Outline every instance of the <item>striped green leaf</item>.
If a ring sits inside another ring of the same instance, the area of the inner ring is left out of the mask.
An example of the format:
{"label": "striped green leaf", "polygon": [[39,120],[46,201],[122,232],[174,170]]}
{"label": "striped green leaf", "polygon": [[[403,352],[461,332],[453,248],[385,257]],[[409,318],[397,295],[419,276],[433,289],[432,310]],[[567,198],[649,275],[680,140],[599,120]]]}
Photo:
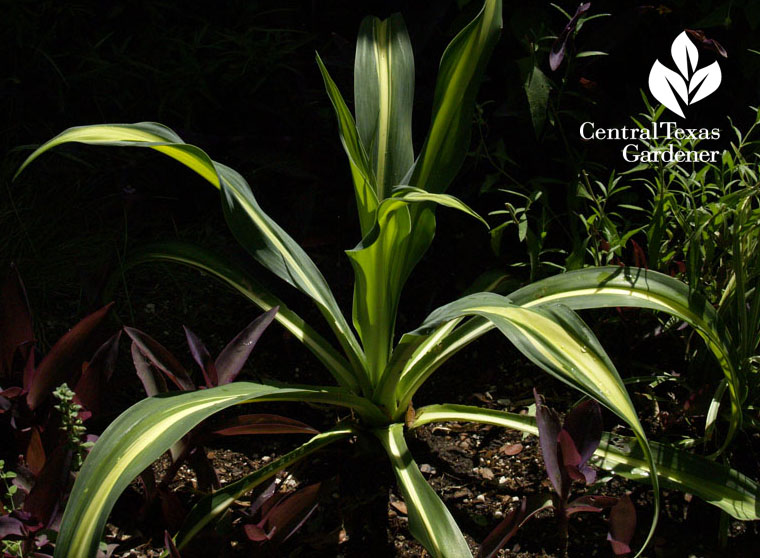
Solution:
{"label": "striped green leaf", "polygon": [[[634,407],[619,375],[593,333],[573,311],[560,305],[548,307],[527,308],[515,305],[507,298],[491,293],[478,293],[460,299],[434,311],[416,332],[423,334],[433,332],[445,322],[467,316],[478,316],[491,322],[526,356],[538,366],[555,377],[602,403],[630,425],[647,457],[652,470],[656,470],[644,431],[639,421]],[[655,498],[655,514],[647,541],[652,537],[659,512],[660,497],[656,478],[654,478]]]}
{"label": "striped green leaf", "polygon": [[326,340],[278,298],[273,295],[255,280],[252,276],[218,254],[192,244],[176,241],[168,241],[144,246],[130,253],[124,263],[124,271],[138,265],[163,261],[184,265],[204,272],[221,281],[241,294],[260,308],[266,311],[275,306],[279,306],[275,319],[319,359],[340,385],[355,392],[360,388],[366,392],[371,391],[363,374],[355,377],[347,360]]}
{"label": "striped green leaf", "polygon": [[95,555],[108,515],[120,494],[136,476],[203,420],[215,413],[233,405],[255,401],[305,401],[338,405],[351,408],[370,422],[382,423],[384,418],[377,409],[365,400],[338,388],[263,385],[245,382],[236,382],[214,388],[198,391],[152,397],[139,402],[120,415],[106,430],[90,452],[77,478],[61,522],[61,530],[57,539],[55,553],[56,558],[90,558]]}
{"label": "striped green leaf", "polygon": [[408,510],[410,532],[427,550],[435,558],[463,558],[472,556],[466,541],[451,514],[435,492],[426,481],[409,451],[404,438],[402,424],[395,424],[373,431],[384,447],[391,462]]}
{"label": "striped green leaf", "polygon": [[322,75],[325,86],[337,117],[340,138],[348,158],[351,170],[362,236],[366,235],[374,225],[375,219],[375,213],[378,203],[378,198],[383,199],[378,194],[378,189],[374,172],[365,148],[361,140],[354,120],[339,90],[329,74],[320,57],[317,55],[317,64]]}
{"label": "striped green leaf", "polygon": [[413,229],[412,212],[409,206],[415,204],[438,204],[457,209],[484,222],[475,212],[455,197],[443,194],[433,194],[411,187],[400,187],[395,192],[394,197],[384,199],[378,208],[376,225],[355,249],[346,252],[354,268],[355,276],[353,315],[354,325],[359,333],[365,350],[371,377],[375,383],[385,369],[391,352],[397,308],[402,289],[413,266],[407,258],[411,257],[414,264],[421,257],[433,237],[435,221],[430,209],[427,217],[417,222],[417,228]]}
{"label": "striped green leaf", "polygon": [[249,186],[239,173],[224,165],[214,162],[201,149],[184,143],[178,135],[166,127],[152,123],[139,123],[130,125],[100,125],[72,128],[63,132],[36,150],[23,164],[21,170],[42,153],[58,145],[69,142],[103,145],[149,147],[170,156],[198,173],[222,191],[223,208],[230,228],[241,243],[256,259],[271,271],[312,298],[328,321],[356,370],[363,370],[365,365],[363,352],[320,271],[299,245],[260,208],[253,195]]}
{"label": "striped green leaf", "polygon": [[360,26],[356,50],[354,76],[354,92],[357,129],[363,145],[369,154],[377,185],[377,197],[380,201],[389,196],[393,186],[400,184],[412,166],[414,157],[412,141],[412,115],[414,88],[414,61],[411,43],[401,14],[395,14],[385,20],[370,16],[364,19]]}
{"label": "striped green leaf", "polygon": [[498,39],[502,25],[502,0],[486,0],[480,13],[449,44],[442,57],[435,89],[431,127],[415,166],[411,179],[404,182],[431,192],[444,192],[461,166],[469,146],[475,97],[493,47]]}
{"label": "striped green leaf", "polygon": [[[751,521],[760,519],[760,484],[739,472],[714,461],[665,444],[649,442],[657,469],[658,477],[664,486],[684,492],[694,494],[739,520]],[[535,418],[519,414],[462,405],[432,405],[418,409],[411,428],[437,422],[474,422],[494,425],[538,435]],[[619,475],[649,484],[649,465],[635,439],[604,432],[601,443],[592,460],[595,465]]]}
{"label": "striped green leaf", "polygon": [[459,199],[451,195],[445,194],[439,194],[428,192],[422,189],[411,186],[404,185],[394,186],[393,193],[394,199],[401,200],[407,203],[416,203],[429,202],[453,209],[461,211],[475,218],[481,222],[488,228],[488,223],[472,209]]}
{"label": "striped green leaf", "polygon": [[574,309],[585,309],[609,307],[636,307],[661,311],[677,317],[692,326],[705,341],[717,359],[727,382],[731,401],[731,420],[723,447],[729,443],[740,426],[742,417],[741,404],[745,388],[737,370],[735,352],[728,330],[721,322],[714,308],[701,296],[679,280],[657,272],[638,268],[609,267],[589,268],[561,274],[533,283],[509,295],[511,301],[525,307],[549,306],[560,303]]}
{"label": "striped green leaf", "polygon": [[366,367],[365,356],[363,351],[340,309],[326,281],[314,263],[297,243],[275,222],[261,210],[246,181],[236,171],[216,162],[216,167],[222,180],[223,207],[228,224],[238,240],[259,262],[281,278],[311,297],[327,320],[357,373],[361,374]]}
{"label": "striped green leaf", "polygon": [[[394,388],[396,405],[395,416],[405,411],[415,393],[434,372],[451,357],[469,344],[494,328],[494,324],[485,318],[476,316],[468,319],[460,326],[461,319],[448,321],[426,336],[412,333],[404,335],[392,356],[386,389],[387,394]],[[411,353],[411,357],[407,359],[403,358],[403,353]]]}
{"label": "striped green leaf", "polygon": [[219,189],[220,183],[212,161],[203,151],[194,146],[186,144],[173,130],[159,123],[143,122],[138,124],[114,124],[71,127],[53,138],[34,151],[24,162],[15,174],[14,179],[33,161],[42,154],[52,148],[65,143],[76,142],[94,145],[119,146],[134,146],[149,147],[175,159],[200,175]]}
{"label": "striped green leaf", "polygon": [[353,427],[338,425],[329,431],[316,435],[303,445],[247,475],[202,498],[190,511],[175,539],[176,546],[180,549],[187,545],[202,528],[220,516],[235,501],[283,469],[330,444],[346,438],[355,433]]}
{"label": "striped green leaf", "polygon": [[367,358],[368,369],[372,383],[376,382],[386,365],[390,354],[397,308],[401,292],[412,266],[408,264],[407,257],[412,257],[415,263],[420,258],[432,239],[435,228],[435,219],[431,210],[427,211],[426,218],[419,221],[416,229],[412,229],[412,218],[408,203],[389,197],[379,205],[375,226],[354,249],[346,251],[354,270],[353,323],[361,338]]}

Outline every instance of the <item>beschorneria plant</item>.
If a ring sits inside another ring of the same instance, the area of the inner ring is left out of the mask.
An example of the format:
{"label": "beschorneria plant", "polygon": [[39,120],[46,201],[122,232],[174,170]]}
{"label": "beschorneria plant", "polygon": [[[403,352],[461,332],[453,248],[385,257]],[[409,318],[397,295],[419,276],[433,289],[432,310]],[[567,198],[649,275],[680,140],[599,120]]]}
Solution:
{"label": "beschorneria plant", "polygon": [[[403,335],[396,345],[394,328],[401,289],[434,237],[436,206],[441,205],[476,216],[463,202],[445,192],[460,167],[468,148],[475,94],[502,24],[500,0],[486,0],[480,13],[450,42],[440,62],[430,127],[420,152],[414,155],[411,130],[414,66],[411,44],[400,14],[383,21],[370,16],[361,23],[356,51],[354,116],[319,58],[317,62],[337,117],[340,137],[349,161],[361,231],[361,242],[347,253],[355,273],[352,329],[319,270],[302,248],[262,210],[244,178],[160,124],[151,123],[100,125],[70,128],[37,149],[21,168],[52,147],[69,142],[152,148],[191,168],[220,191],[224,216],[237,239],[264,267],[312,299],[336,336],[338,349],[251,277],[217,255],[186,244],[160,243],[132,255],[131,264],[162,260],[188,265],[221,279],[264,310],[279,306],[276,320],[299,339],[325,366],[337,382],[337,387],[254,384],[239,382],[195,392],[143,400],[124,412],[109,426],[88,457],[77,480],[64,515],[55,555],[60,558],[88,558],[94,555],[109,514],[118,496],[138,474],[204,418],[233,405],[255,401],[306,401],[352,408],[355,421],[344,421],[259,470],[206,497],[192,511],[174,540],[179,549],[235,500],[283,468],[329,444],[350,436],[371,433],[387,451],[409,512],[409,529],[434,557],[470,557],[469,547],[449,511],[423,478],[404,440],[405,414],[416,391],[448,358],[495,327],[537,366],[606,406],[630,426],[640,450],[601,445],[596,457],[606,466],[653,484],[656,515],[659,509],[658,468],[668,470],[668,482],[703,496],[739,518],[757,518],[754,505],[758,485],[728,469],[720,469],[731,488],[713,482],[718,465],[700,460],[702,473],[680,471],[671,451],[652,451],[622,380],[595,336],[574,311],[581,308],[636,306],[669,312],[693,325],[719,357],[735,406],[739,390],[727,341],[712,309],[672,278],[640,269],[598,268],[580,271],[538,282],[507,296],[485,293],[470,295],[437,309],[414,331]],[[443,405],[419,409],[408,425],[413,428],[431,420],[472,420],[532,431],[536,428],[509,415],[472,407]]]}

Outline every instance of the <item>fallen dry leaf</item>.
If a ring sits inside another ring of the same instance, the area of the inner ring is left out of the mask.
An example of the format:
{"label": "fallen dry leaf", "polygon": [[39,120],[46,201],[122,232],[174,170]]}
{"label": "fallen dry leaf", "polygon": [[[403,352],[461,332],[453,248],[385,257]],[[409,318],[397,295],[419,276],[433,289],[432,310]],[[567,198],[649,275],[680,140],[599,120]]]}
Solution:
{"label": "fallen dry leaf", "polygon": [[499,452],[505,455],[512,456],[516,455],[523,451],[524,448],[522,444],[518,443],[513,444],[509,444],[505,445],[500,448]]}

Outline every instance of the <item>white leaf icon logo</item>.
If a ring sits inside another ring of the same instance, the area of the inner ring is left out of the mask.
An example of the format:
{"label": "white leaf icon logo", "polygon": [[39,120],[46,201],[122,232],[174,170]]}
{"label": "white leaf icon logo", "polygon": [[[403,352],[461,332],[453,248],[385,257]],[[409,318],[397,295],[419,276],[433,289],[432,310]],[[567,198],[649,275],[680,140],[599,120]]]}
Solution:
{"label": "white leaf icon logo", "polygon": [[682,32],[673,42],[671,46],[671,55],[678,69],[684,77],[688,76],[690,72],[687,63],[687,59],[690,64],[692,73],[696,68],[699,56],[698,51],[685,32]]}
{"label": "white leaf icon logo", "polygon": [[720,86],[722,75],[720,68],[717,61],[703,68],[693,74],[689,87],[689,93],[696,91],[696,93],[689,103],[692,104],[706,97],[715,91]]}
{"label": "white leaf icon logo", "polygon": [[685,103],[688,104],[688,92],[686,83],[682,77],[677,73],[669,69],[656,60],[650,72],[649,79],[649,88],[655,98],[672,111],[682,117],[685,116],[673,92],[674,91],[678,94]]}
{"label": "white leaf icon logo", "polygon": [[695,103],[710,95],[720,86],[722,74],[717,61],[703,68],[697,70],[699,55],[698,50],[685,33],[683,32],[676,37],[671,46],[671,55],[680,73],[666,67],[657,59],[652,67],[649,76],[649,88],[654,97],[667,108],[681,117],[685,117],[679,98],[685,106]]}

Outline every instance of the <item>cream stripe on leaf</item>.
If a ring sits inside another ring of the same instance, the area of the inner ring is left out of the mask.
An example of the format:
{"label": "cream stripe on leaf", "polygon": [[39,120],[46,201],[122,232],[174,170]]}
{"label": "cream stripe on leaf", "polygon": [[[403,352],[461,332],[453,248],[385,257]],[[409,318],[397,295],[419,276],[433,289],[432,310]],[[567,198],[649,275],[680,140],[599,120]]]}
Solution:
{"label": "cream stripe on leaf", "polygon": [[263,310],[267,311],[276,305],[280,308],[274,318],[319,359],[340,385],[356,393],[360,388],[359,381],[364,382],[360,389],[366,392],[372,391],[362,374],[355,378],[349,363],[339,352],[299,316],[252,278],[250,274],[241,270],[215,253],[192,244],[175,241],[167,241],[144,246],[129,254],[124,264],[123,272],[140,264],[163,261],[181,264],[204,272],[218,279],[237,291]]}
{"label": "cream stripe on leaf", "polygon": [[412,141],[412,115],[415,71],[412,46],[401,14],[395,14],[384,21],[372,16],[366,17],[361,23],[357,40],[354,69],[354,99],[357,129],[363,145],[369,155],[372,168],[377,181],[377,196],[379,201],[389,197],[393,186],[400,183],[412,166],[414,157]]}
{"label": "cream stripe on leaf", "polygon": [[307,442],[281,457],[204,497],[191,509],[175,539],[176,546],[181,549],[189,543],[192,539],[203,527],[216,519],[238,499],[283,469],[326,446],[356,433],[352,427],[339,425],[328,431],[317,435]]}
{"label": "cream stripe on leaf", "polygon": [[559,304],[575,309],[588,309],[610,307],[639,307],[665,312],[681,319],[693,327],[704,340],[717,359],[728,385],[731,402],[731,410],[729,430],[723,442],[723,449],[728,445],[740,427],[742,418],[741,403],[744,397],[745,386],[738,372],[735,353],[729,331],[721,322],[715,310],[704,297],[693,291],[683,282],[658,272],[637,268],[608,267],[591,268],[569,272],[538,281],[509,295],[509,299],[516,304],[528,307],[547,306]]}
{"label": "cream stripe on leaf", "polygon": [[255,258],[271,271],[312,298],[336,334],[357,374],[362,373],[366,367],[364,354],[321,273],[313,262],[298,244],[262,210],[256,201],[249,186],[239,173],[224,165],[212,161],[205,152],[194,146],[181,143],[181,138],[170,129],[156,123],[139,123],[130,125],[101,125],[70,128],[43,145],[30,155],[21,167],[20,172],[34,159],[52,147],[68,142],[77,142],[90,144],[141,147],[155,149],[177,160],[198,173],[222,191],[222,204],[228,224],[235,235]]}
{"label": "cream stripe on leaf", "polygon": [[[751,521],[760,519],[760,485],[745,475],[713,460],[664,444],[649,442],[657,468],[657,473],[664,486],[687,493],[694,494],[739,520]],[[520,414],[462,405],[430,405],[416,410],[415,419],[409,428],[416,428],[426,424],[442,422],[474,422],[493,425],[538,435],[535,418]],[[602,436],[602,442],[595,452],[593,463],[601,468],[649,485],[649,466],[635,439],[605,432]]]}
{"label": "cream stripe on leaf", "polygon": [[61,522],[61,530],[56,543],[55,558],[90,558],[95,555],[110,511],[121,493],[136,476],[166,451],[183,436],[207,417],[232,405],[255,401],[305,401],[350,407],[371,423],[382,423],[384,418],[377,409],[366,401],[340,388],[263,385],[245,382],[237,382],[210,389],[153,397],[138,402],[114,420],[99,439],[88,456],[76,480]]}
{"label": "cream stripe on leaf", "polygon": [[433,558],[471,558],[471,552],[457,524],[444,504],[422,475],[407,446],[403,434],[403,425],[398,423],[373,431],[384,447],[391,462],[408,511],[409,529],[412,534],[427,550]]}
{"label": "cream stripe on leaf", "polygon": [[441,59],[435,90],[431,127],[415,166],[410,180],[404,182],[432,192],[441,192],[445,191],[461,166],[469,146],[475,97],[491,52],[498,38],[502,24],[502,0],[486,0],[478,16],[459,33],[448,46]]}
{"label": "cream stripe on leaf", "polygon": [[[593,333],[573,311],[560,305],[546,308],[526,308],[515,305],[508,298],[491,293],[476,293],[439,308],[430,314],[420,328],[412,333],[427,334],[448,321],[466,316],[479,316],[491,322],[527,357],[545,371],[603,404],[620,417],[633,429],[652,470],[656,470],[645,434],[629,396],[614,366]],[[653,535],[660,509],[659,485],[656,476],[653,480],[655,496],[655,513],[644,548]]]}

